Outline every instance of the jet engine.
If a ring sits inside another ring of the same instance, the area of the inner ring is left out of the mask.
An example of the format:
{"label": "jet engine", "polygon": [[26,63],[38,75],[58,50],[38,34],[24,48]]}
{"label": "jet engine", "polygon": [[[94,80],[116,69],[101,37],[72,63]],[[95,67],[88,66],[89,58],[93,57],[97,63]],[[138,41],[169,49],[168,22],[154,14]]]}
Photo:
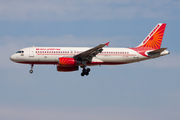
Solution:
{"label": "jet engine", "polygon": [[59,66],[64,67],[69,67],[78,66],[77,62],[78,61],[73,58],[61,57],[60,57],[58,61],[59,65]]}
{"label": "jet engine", "polygon": [[64,57],[60,57],[58,60],[57,71],[64,72],[66,72],[77,71],[79,68],[77,60],[73,58]]}

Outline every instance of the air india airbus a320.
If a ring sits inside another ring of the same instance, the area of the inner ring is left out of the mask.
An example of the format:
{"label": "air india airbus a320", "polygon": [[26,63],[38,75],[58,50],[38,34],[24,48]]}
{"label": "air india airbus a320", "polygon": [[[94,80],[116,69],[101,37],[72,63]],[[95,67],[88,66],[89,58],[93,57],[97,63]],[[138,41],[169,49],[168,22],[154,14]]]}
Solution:
{"label": "air india airbus a320", "polygon": [[33,47],[35,46],[22,49],[16,52],[16,54],[13,54],[10,58],[13,62],[26,64],[30,64],[32,69],[28,72],[33,73],[33,66],[36,64],[52,64],[57,66],[57,71],[64,72],[66,72],[77,71],[81,66],[82,70],[81,76],[88,75],[89,75],[90,70],[91,69],[86,67],[88,66],[103,65],[115,65],[126,64],[130,63],[137,62],[154,58],[169,54],[169,51],[165,50],[168,48],[161,48],[161,45],[166,25],[165,23],[159,23],[150,33],[143,41],[139,46],[132,48],[105,48],[103,47],[108,46],[109,42],[104,44],[101,44],[97,46],[92,48],[86,47]]}

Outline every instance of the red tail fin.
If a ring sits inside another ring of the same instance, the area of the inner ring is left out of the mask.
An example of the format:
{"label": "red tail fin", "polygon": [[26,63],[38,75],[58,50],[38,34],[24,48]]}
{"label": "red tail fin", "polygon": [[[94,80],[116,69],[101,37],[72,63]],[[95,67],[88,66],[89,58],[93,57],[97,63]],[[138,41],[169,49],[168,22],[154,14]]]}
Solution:
{"label": "red tail fin", "polygon": [[137,49],[141,51],[144,50],[150,50],[159,49],[161,48],[161,44],[163,37],[166,25],[166,23],[159,23],[150,33],[139,46],[135,47]]}

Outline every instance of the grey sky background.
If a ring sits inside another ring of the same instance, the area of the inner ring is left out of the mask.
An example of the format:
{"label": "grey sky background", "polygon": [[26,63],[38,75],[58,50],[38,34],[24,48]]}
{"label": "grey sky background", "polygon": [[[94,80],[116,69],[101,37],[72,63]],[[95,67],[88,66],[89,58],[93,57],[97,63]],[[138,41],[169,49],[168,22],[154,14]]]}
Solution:
{"label": "grey sky background", "polygon": [[[180,1],[176,0],[98,0],[85,1],[83,0],[50,0],[0,0],[0,70],[1,74],[0,79],[0,119],[5,120],[48,120],[50,119],[57,120],[61,119],[66,120],[142,120],[175,120],[180,119],[179,110],[180,112],[180,77],[179,79],[180,67],[179,35],[180,27]],[[142,41],[158,23],[167,23],[163,41],[161,47],[167,47],[171,54],[166,56],[146,61],[126,65],[110,66],[97,66],[91,67],[91,74],[87,77],[80,77],[81,70],[69,73],[57,72],[55,65],[34,65],[34,74],[29,74],[30,65],[24,65],[11,62],[9,57],[19,49],[32,46],[63,46],[92,47],[102,43],[110,42],[109,47],[134,47],[140,44]]]}

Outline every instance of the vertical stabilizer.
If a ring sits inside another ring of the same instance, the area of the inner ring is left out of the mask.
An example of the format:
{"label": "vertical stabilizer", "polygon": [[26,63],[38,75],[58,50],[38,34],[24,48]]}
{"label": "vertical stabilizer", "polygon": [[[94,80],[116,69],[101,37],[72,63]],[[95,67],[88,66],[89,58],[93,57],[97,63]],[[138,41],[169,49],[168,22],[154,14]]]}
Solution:
{"label": "vertical stabilizer", "polygon": [[149,50],[160,49],[161,47],[161,45],[165,29],[166,25],[166,23],[159,23],[149,34],[143,41],[140,45],[136,47],[136,49],[143,50]]}

